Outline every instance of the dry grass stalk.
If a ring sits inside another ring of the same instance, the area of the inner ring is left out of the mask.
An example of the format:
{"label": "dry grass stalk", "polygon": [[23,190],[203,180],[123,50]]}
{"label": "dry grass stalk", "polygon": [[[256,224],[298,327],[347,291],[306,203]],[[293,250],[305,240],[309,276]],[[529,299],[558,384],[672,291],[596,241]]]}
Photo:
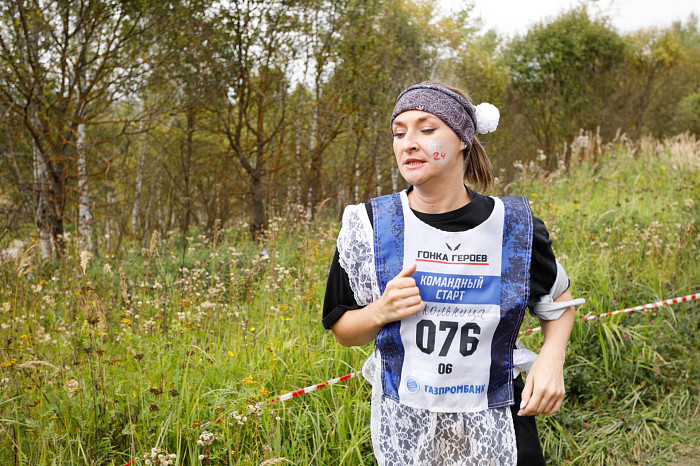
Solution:
{"label": "dry grass stalk", "polygon": [[59,370],[59,368],[45,361],[36,360],[34,361],[29,361],[19,364],[16,365],[17,368],[27,369],[36,367],[37,366],[43,366],[50,367],[56,370]]}
{"label": "dry grass stalk", "polygon": [[148,260],[150,260],[155,250],[156,245],[157,243],[158,235],[158,231],[154,230],[151,238],[148,255]]}
{"label": "dry grass stalk", "polygon": [[89,264],[89,262],[93,256],[92,252],[86,251],[81,251],[80,256],[80,265],[82,269],[83,273],[83,275],[85,275],[87,267]]}
{"label": "dry grass stalk", "polygon": [[25,250],[21,256],[15,256],[15,265],[18,275],[23,275],[27,272],[31,265],[32,257],[30,253],[38,244],[35,243]]}
{"label": "dry grass stalk", "polygon": [[686,170],[689,169],[697,169],[700,165],[700,141],[695,135],[688,131],[663,140],[663,153],[668,159],[668,163],[674,168]]}
{"label": "dry grass stalk", "polygon": [[294,464],[293,462],[283,457],[279,457],[281,458],[277,458],[269,459],[260,463],[260,466],[264,466],[278,464],[284,462],[292,464]]}
{"label": "dry grass stalk", "polygon": [[570,145],[571,155],[571,162],[596,162],[601,157],[603,149],[602,139],[600,133],[600,127],[597,127],[596,132],[581,129],[578,135]]}
{"label": "dry grass stalk", "polygon": [[123,300],[125,304],[125,305],[129,306],[130,301],[126,285],[126,282],[124,274],[122,269],[120,265],[119,270],[120,282],[120,286]]}

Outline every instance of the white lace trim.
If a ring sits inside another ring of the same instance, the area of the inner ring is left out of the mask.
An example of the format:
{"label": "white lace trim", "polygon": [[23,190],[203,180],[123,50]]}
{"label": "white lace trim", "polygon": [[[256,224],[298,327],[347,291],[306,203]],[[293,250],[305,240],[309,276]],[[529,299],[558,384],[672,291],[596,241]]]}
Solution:
{"label": "white lace trim", "polygon": [[365,306],[380,298],[380,294],[375,269],[372,228],[363,204],[347,206],[343,214],[342,227],[338,236],[337,245],[339,256],[339,263],[348,275],[350,285],[356,301],[359,306]]}
{"label": "white lace trim", "polygon": [[372,403],[371,431],[375,456],[380,466],[456,465],[492,466],[513,465],[517,464],[517,448],[511,411],[508,407],[487,409],[479,412],[437,413],[412,408],[380,395],[380,400]]}
{"label": "white lace trim", "polygon": [[376,349],[363,366],[363,375],[372,384],[371,431],[374,452],[379,466],[457,465],[464,466],[490,466],[515,465],[517,461],[517,448],[511,411],[509,407],[492,408],[477,412],[441,413],[409,407],[383,396],[381,383],[379,354]]}

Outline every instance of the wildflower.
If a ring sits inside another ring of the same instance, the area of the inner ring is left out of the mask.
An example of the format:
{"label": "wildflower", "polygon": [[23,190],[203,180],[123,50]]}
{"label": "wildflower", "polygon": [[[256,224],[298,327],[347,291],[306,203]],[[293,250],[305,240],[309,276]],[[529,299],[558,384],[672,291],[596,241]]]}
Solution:
{"label": "wildflower", "polygon": [[206,447],[212,445],[212,444],[218,437],[218,435],[211,433],[207,431],[203,431],[200,435],[198,441],[197,440],[197,445]]}
{"label": "wildflower", "polygon": [[660,170],[666,170],[666,167],[662,165],[660,168],[662,169]]}
{"label": "wildflower", "polygon": [[233,352],[229,350],[227,353],[229,357],[233,357],[234,356]]}
{"label": "wildflower", "polygon": [[0,367],[11,367],[17,363],[19,361],[15,358],[12,358],[11,360],[0,363]]}
{"label": "wildflower", "polygon": [[583,426],[585,428],[589,427],[589,425],[586,421],[585,423],[584,421]]}
{"label": "wildflower", "polygon": [[246,385],[252,385],[254,382],[253,376],[251,375],[249,375],[241,380],[242,383]]}
{"label": "wildflower", "polygon": [[144,463],[148,465],[159,466],[168,466],[172,465],[177,457],[177,454],[168,454],[165,450],[158,448],[153,447],[150,452],[149,452],[144,455]]}
{"label": "wildflower", "polygon": [[86,251],[82,251],[80,254],[80,265],[82,269],[84,274],[86,273],[86,269],[88,265],[90,260],[93,256],[92,252]]}
{"label": "wildflower", "polygon": [[131,322],[130,319],[124,318],[122,318],[121,321],[122,324],[127,325]]}
{"label": "wildflower", "polygon": [[110,265],[107,263],[105,263],[103,267],[103,273],[112,275],[112,270]]}
{"label": "wildflower", "polygon": [[82,389],[80,389],[78,381],[74,379],[71,379],[65,383],[64,388],[67,392],[69,397],[78,392],[82,391]]}
{"label": "wildflower", "polygon": [[251,327],[250,330],[250,332],[255,332],[256,328],[255,327]]}
{"label": "wildflower", "polygon": [[264,396],[266,397],[269,396],[270,392],[264,387],[263,386],[260,390],[260,393]]}
{"label": "wildflower", "polygon": [[262,414],[262,409],[260,406],[256,405],[248,405],[248,412],[251,414],[255,414],[259,416],[263,415]]}

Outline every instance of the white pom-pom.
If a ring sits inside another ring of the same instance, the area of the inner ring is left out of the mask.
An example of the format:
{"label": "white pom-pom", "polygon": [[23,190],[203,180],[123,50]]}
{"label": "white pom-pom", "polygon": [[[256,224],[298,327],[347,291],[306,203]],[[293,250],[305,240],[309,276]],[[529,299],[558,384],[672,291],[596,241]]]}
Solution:
{"label": "white pom-pom", "polygon": [[486,134],[496,130],[499,122],[500,113],[497,107],[489,103],[483,103],[476,105],[475,114],[477,124],[476,131],[480,134]]}

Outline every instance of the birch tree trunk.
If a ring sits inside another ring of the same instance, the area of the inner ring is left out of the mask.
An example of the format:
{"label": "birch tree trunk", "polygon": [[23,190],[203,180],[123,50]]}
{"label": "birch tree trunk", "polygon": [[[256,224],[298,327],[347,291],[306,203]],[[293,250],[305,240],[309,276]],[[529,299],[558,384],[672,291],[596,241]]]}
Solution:
{"label": "birch tree trunk", "polygon": [[52,253],[51,231],[48,216],[49,216],[48,203],[48,174],[45,160],[35,142],[33,148],[34,182],[34,191],[36,198],[36,207],[35,222],[39,238],[41,258],[46,259],[50,258]]}
{"label": "birch tree trunk", "polygon": [[393,163],[391,167],[391,172],[392,192],[395,192],[394,193],[399,191],[399,172],[398,167],[396,163]]}
{"label": "birch tree trunk", "polygon": [[355,162],[355,167],[354,177],[355,181],[353,191],[354,196],[353,203],[354,204],[358,204],[359,194],[360,172],[359,162]]}
{"label": "birch tree trunk", "polygon": [[77,127],[77,141],[76,145],[78,158],[77,162],[78,166],[78,183],[79,205],[78,230],[81,247],[85,250],[96,252],[96,244],[93,233],[93,217],[90,204],[87,164],[87,155],[85,139],[86,137],[85,123],[79,123]]}
{"label": "birch tree trunk", "polygon": [[296,180],[296,184],[294,188],[295,192],[295,198],[297,207],[302,205],[302,166],[301,162],[302,158],[301,153],[301,128],[297,119],[297,126],[295,147],[296,163],[296,170],[295,174]]}
{"label": "birch tree trunk", "polygon": [[320,171],[318,167],[317,154],[317,131],[318,127],[320,90],[320,84],[317,79],[315,90],[315,95],[314,108],[312,118],[309,145],[310,152],[309,167],[309,175],[307,195],[306,218],[306,228],[308,229],[314,213],[313,211],[316,200],[316,186],[315,184],[318,180],[318,175]]}
{"label": "birch tree trunk", "polygon": [[376,185],[376,189],[377,197],[382,196],[382,172],[381,170],[382,158],[379,151],[375,151],[375,163]]}
{"label": "birch tree trunk", "polygon": [[[140,152],[137,169],[136,183],[133,207],[132,208],[132,220],[131,225],[132,233],[136,234],[138,230],[138,223],[140,212],[140,200],[142,192],[144,169],[147,144],[146,137],[141,130],[140,147]],[[140,128],[142,131],[143,124],[141,121]]]}
{"label": "birch tree trunk", "polygon": [[110,190],[107,194],[107,209],[105,223],[105,232],[106,245],[107,251],[111,251],[112,225],[113,220],[112,219],[111,209],[112,209],[114,202],[114,192]]}

